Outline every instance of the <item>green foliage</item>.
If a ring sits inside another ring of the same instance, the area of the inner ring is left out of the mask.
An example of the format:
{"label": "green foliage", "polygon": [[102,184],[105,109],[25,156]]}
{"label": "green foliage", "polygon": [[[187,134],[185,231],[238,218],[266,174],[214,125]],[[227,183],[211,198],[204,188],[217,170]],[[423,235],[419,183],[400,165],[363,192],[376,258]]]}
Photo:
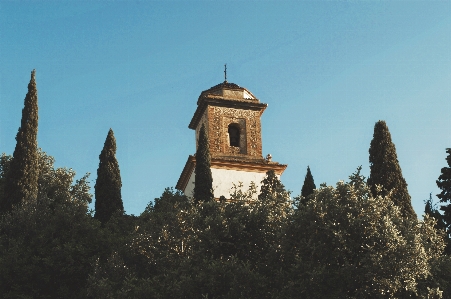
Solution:
{"label": "green foliage", "polygon": [[84,289],[79,287],[85,284],[99,246],[98,241],[98,226],[86,213],[86,209],[72,202],[66,202],[50,208],[50,203],[41,198],[39,203],[25,203],[6,215],[0,222],[0,278],[0,288],[4,298],[79,298],[84,293]]}
{"label": "green foliage", "polygon": [[36,200],[38,189],[38,162],[37,143],[38,121],[38,98],[35,77],[35,69],[31,73],[31,78],[28,87],[28,91],[25,98],[22,113],[21,125],[16,136],[16,145],[10,167],[6,175],[6,182],[4,188],[4,196],[0,200],[0,211],[10,211],[12,207],[19,204],[24,200]]}
{"label": "green foliage", "polygon": [[88,183],[89,173],[86,174],[81,178],[73,182],[76,174],[74,170],[70,168],[54,168],[54,163],[55,161],[53,157],[46,154],[46,153],[39,149],[38,154],[39,157],[38,162],[39,173],[38,184],[38,200],[49,198],[51,205],[64,202],[71,201],[78,205],[82,205],[85,209],[92,200],[92,195],[89,193],[90,187]]}
{"label": "green foliage", "polygon": [[[230,197],[230,202],[212,202],[200,204],[195,210],[193,225],[196,233],[192,240],[197,240],[193,246],[193,250],[202,257],[208,256],[217,259],[227,259],[234,256],[243,261],[249,262],[256,267],[261,264],[267,266],[266,260],[270,251],[274,251],[288,221],[288,215],[293,211],[289,199],[289,193],[285,191],[279,180],[275,176],[278,191],[270,192],[265,196],[264,200],[258,200],[252,199],[256,193],[255,186],[251,186],[247,192],[241,191],[241,185],[235,187]],[[267,181],[275,178],[270,175]]]}
{"label": "green foliage", "polygon": [[[437,196],[440,200],[440,202],[445,204],[441,206],[441,210],[444,212],[443,217],[447,230],[448,239],[451,240],[451,148],[447,148],[446,151],[448,155],[446,159],[448,166],[441,169],[441,173],[436,183],[441,190],[440,194],[437,194]],[[451,245],[447,247],[447,252],[451,254]]]}
{"label": "green foliage", "polygon": [[8,172],[9,167],[11,163],[12,157],[9,155],[4,154],[3,152],[0,158],[0,203],[3,202],[4,196],[4,192],[6,181],[6,175]]}
{"label": "green foliage", "polygon": [[242,191],[242,184],[234,187],[229,201],[196,202],[169,188],[137,219],[135,231],[129,233],[129,251],[114,251],[103,265],[99,263],[89,281],[88,293],[94,298],[127,298],[134,297],[157,298],[296,298],[300,296],[307,298],[442,298],[449,298],[449,289],[450,261],[442,256],[444,245],[443,236],[434,226],[435,220],[426,216],[424,221],[403,217],[400,208],[394,204],[390,195],[373,197],[359,169],[347,183],[339,182],[336,188],[325,186],[316,189],[307,203],[293,210],[289,195],[273,172],[269,172],[262,182],[262,192],[258,200],[253,199],[257,192],[254,185],[246,191]]}
{"label": "green foliage", "polygon": [[416,214],[411,204],[411,198],[407,189],[407,184],[402,175],[402,172],[397,157],[395,146],[392,142],[391,135],[385,122],[386,121],[378,121],[375,125],[374,132],[369,151],[370,173],[368,180],[368,184],[371,188],[372,196],[385,196],[390,193],[394,193],[391,197],[396,205],[400,207],[403,217],[411,217],[416,218]]}
{"label": "green foliage", "polygon": [[95,264],[94,273],[90,277],[88,284],[88,293],[91,298],[146,298],[161,297],[161,293],[167,292],[168,284],[162,284],[162,290],[155,291],[156,284],[169,277],[177,282],[180,278],[172,276],[173,271],[179,268],[182,258],[186,256],[189,250],[188,237],[193,232],[190,219],[193,215],[190,211],[192,204],[186,196],[182,195],[179,191],[175,192],[171,189],[166,189],[160,198],[155,199],[155,205],[150,204],[138,219],[133,220],[133,229],[126,230],[119,232],[117,223],[119,215],[114,215],[104,228],[112,232],[111,238],[122,237],[122,247],[118,244],[110,247],[114,250],[107,257],[105,261],[100,260]]}
{"label": "green foliage", "polygon": [[200,202],[211,201],[214,197],[212,183],[213,185],[213,181],[210,167],[211,159],[209,149],[209,143],[208,138],[204,124],[202,124],[199,133],[198,147],[196,153],[195,177],[194,198],[195,202]]}
{"label": "green foliage", "polygon": [[429,199],[425,201],[425,209],[424,213],[430,217],[430,218],[433,217],[437,222],[435,226],[438,230],[442,230],[445,231],[446,227],[446,225],[443,219],[443,216],[439,211],[436,204],[433,201],[432,197],[432,193],[430,193]]}
{"label": "green foliage", "polygon": [[175,191],[172,189],[166,189],[160,198],[155,199],[155,205],[147,207],[145,211],[140,217],[139,228],[131,246],[136,253],[148,259],[154,265],[153,272],[157,271],[161,271],[175,262],[181,257],[187,255],[191,250],[191,245],[190,240],[192,231],[193,211],[193,206],[191,201],[179,191]]}
{"label": "green foliage", "polygon": [[147,297],[162,298],[225,298],[229,299],[238,298],[271,298],[271,294],[268,294],[267,279],[254,270],[251,265],[235,257],[231,257],[227,259],[214,259],[207,257],[201,259],[184,259],[180,264],[178,268],[166,276],[161,276],[156,279],[152,279],[150,283],[153,283],[152,295]]}
{"label": "green foliage", "polygon": [[451,256],[447,255],[443,255],[431,261],[431,277],[423,283],[427,283],[430,288],[434,289],[439,288],[443,293],[443,299],[451,299],[451,282],[450,278],[451,272]]}
{"label": "green foliage", "polygon": [[301,203],[305,204],[308,199],[308,195],[309,197],[313,193],[316,188],[313,177],[310,169],[308,165],[307,170],[307,172],[304,181],[303,186],[301,192]]}
{"label": "green foliage", "polygon": [[[103,239],[101,247],[94,263],[92,263],[93,267],[93,271],[89,273],[89,278],[86,284],[86,291],[89,298],[136,298],[124,290],[133,279],[136,272],[143,268],[141,264],[147,262],[132,250],[132,245],[139,225],[136,217],[132,215],[124,215],[121,211],[116,211],[102,227],[101,231]],[[145,273],[147,277],[150,273]]]}
{"label": "green foliage", "polygon": [[97,177],[95,187],[95,213],[94,217],[99,220],[104,224],[109,220],[112,215],[118,211],[123,212],[124,211],[121,193],[121,188],[122,186],[119,165],[116,158],[116,141],[112,129],[110,129],[107,136],[104,146],[99,156],[99,166],[97,172]]}
{"label": "green foliage", "polygon": [[[202,125],[196,157],[196,187],[194,200],[168,188],[138,217],[124,214],[120,192],[121,180],[116,155],[116,143],[111,128],[101,153],[96,186],[96,221],[87,210],[92,196],[89,192],[88,174],[74,182],[75,172],[71,169],[54,167],[54,159],[40,150],[36,150],[37,179],[36,200],[20,200],[0,216],[0,293],[2,298],[297,298],[451,298],[451,257],[442,254],[445,246],[443,229],[440,229],[440,214],[430,198],[426,204],[424,221],[419,221],[407,210],[407,188],[399,167],[394,146],[384,122],[377,122],[370,150],[371,176],[367,184],[359,169],[347,182],[338,182],[335,188],[323,184],[317,190],[308,166],[300,199],[307,199],[294,210],[290,195],[273,170],[263,179],[259,196],[254,183],[244,192],[241,184],[234,186],[228,200],[214,201],[213,196],[207,133]],[[4,154],[0,158],[0,201],[4,204],[8,176],[16,160]],[[443,169],[437,184],[442,190],[441,202],[448,202],[449,167]],[[451,149],[447,162],[451,168]]]}
{"label": "green foliage", "polygon": [[289,197],[289,193],[286,191],[284,186],[273,170],[271,170],[266,173],[266,177],[262,180],[260,193],[257,198],[261,201],[273,200],[277,198],[285,202]]}
{"label": "green foliage", "polygon": [[108,258],[108,263],[97,267],[89,282],[88,292],[94,297],[98,294],[110,294],[105,297],[123,298],[137,296],[141,297],[162,298],[271,298],[270,291],[278,288],[274,268],[280,250],[279,241],[289,220],[288,216],[292,211],[288,194],[279,181],[278,188],[282,186],[282,194],[270,192],[264,201],[253,199],[257,192],[253,184],[248,191],[243,192],[241,186],[235,186],[229,202],[206,201],[196,203],[180,193],[167,188],[160,198],[155,199],[155,204],[150,204],[137,222],[137,228],[130,243],[130,248],[133,258],[127,258],[127,254],[117,254]]}
{"label": "green foliage", "polygon": [[[74,182],[75,171],[63,168],[54,169],[54,159],[39,150],[39,187],[37,201],[24,201],[9,212],[5,213],[0,220],[0,292],[3,298],[80,298],[85,296],[85,284],[100,247],[102,238],[98,222],[93,220],[88,212],[87,204],[91,201],[87,179],[87,175]],[[3,166],[8,167],[7,162]]]}
{"label": "green foliage", "polygon": [[285,247],[288,265],[292,265],[284,293],[286,297],[293,297],[301,293],[307,298],[402,298],[406,297],[425,298],[438,290],[427,290],[434,285],[422,283],[431,275],[431,262],[439,258],[444,248],[442,235],[434,228],[434,220],[427,218],[422,222],[414,218],[404,218],[399,207],[394,204],[390,195],[373,197],[359,170],[349,178],[349,183],[339,182],[335,188],[324,186],[317,190],[305,206],[301,205],[297,211],[288,232]]}
{"label": "green foliage", "polygon": [[[74,183],[74,179],[76,174],[74,170],[65,168],[54,168],[54,158],[48,155],[39,148],[37,152],[38,176],[38,201],[44,199],[49,201],[52,205],[58,202],[72,201],[78,205],[83,205],[86,209],[88,204],[92,201],[92,196],[89,192],[90,188],[88,183],[89,173],[86,174]],[[12,165],[12,157],[3,153],[0,159],[0,200],[2,195],[1,191],[4,189],[6,182],[5,174]]]}

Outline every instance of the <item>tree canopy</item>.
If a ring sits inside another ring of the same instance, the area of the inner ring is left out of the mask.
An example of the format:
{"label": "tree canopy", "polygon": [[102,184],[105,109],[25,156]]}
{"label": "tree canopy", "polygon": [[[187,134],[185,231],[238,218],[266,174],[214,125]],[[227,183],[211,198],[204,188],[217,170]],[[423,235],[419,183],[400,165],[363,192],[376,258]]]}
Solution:
{"label": "tree canopy", "polygon": [[[76,180],[75,171],[69,168],[54,168],[54,158],[35,148],[36,155],[30,162],[36,170],[36,187],[31,198],[30,188],[21,199],[15,202],[6,201],[9,185],[8,177],[25,164],[13,164],[20,160],[5,154],[0,156],[0,201],[3,209],[0,215],[0,293],[2,298],[254,298],[262,299],[291,298],[421,298],[426,299],[451,298],[451,256],[444,254],[446,235],[442,227],[441,216],[431,198],[426,202],[424,220],[418,220],[409,210],[410,200],[386,123],[378,121],[370,148],[371,175],[367,182],[360,173],[361,167],[346,182],[340,181],[334,187],[322,184],[316,189],[309,166],[300,198],[309,198],[301,204],[293,200],[274,171],[268,171],[262,182],[252,183],[246,191],[241,183],[234,185],[228,200],[213,200],[208,139],[204,126],[201,127],[196,155],[196,188],[194,199],[170,188],[165,189],[162,195],[149,203],[144,212],[138,216],[124,214],[121,193],[121,179],[116,155],[116,141],[110,128],[101,154],[95,187],[96,203],[95,217],[88,207],[92,197],[87,174]],[[35,87],[33,71],[26,100],[23,116],[17,139],[19,144],[26,144],[25,132],[28,125],[27,117],[37,125],[37,95],[35,108],[28,107],[33,101]],[[439,195],[446,217],[450,204],[451,149],[447,149],[448,167],[443,168],[437,184],[442,191]]]}
{"label": "tree canopy", "polygon": [[391,197],[395,204],[400,207],[402,215],[405,217],[412,217],[416,218],[416,214],[411,203],[411,198],[407,189],[407,184],[402,174],[401,168],[398,160],[395,146],[392,141],[390,133],[385,121],[379,121],[375,124],[373,138],[370,145],[369,151],[370,173],[368,180],[373,196],[377,196],[380,195],[385,196],[392,192],[393,194]]}
{"label": "tree canopy", "polygon": [[[441,203],[445,203],[440,208],[443,212],[443,220],[446,226],[448,237],[449,239],[451,235],[451,148],[447,148],[446,151],[448,155],[446,159],[448,166],[441,169],[441,173],[436,183],[438,187],[441,191],[437,196],[440,200]],[[448,252],[451,252],[451,248],[448,248]]]}
{"label": "tree canopy", "polygon": [[304,203],[307,201],[308,196],[309,196],[314,193],[314,191],[316,188],[313,177],[311,173],[310,167],[308,166],[301,192],[301,202]]}
{"label": "tree canopy", "polygon": [[122,185],[119,167],[116,157],[116,140],[112,129],[110,128],[104,144],[104,146],[99,156],[99,166],[97,172],[97,177],[95,187],[95,213],[94,217],[103,223],[107,222],[114,213],[124,211],[121,193],[121,189]]}
{"label": "tree canopy", "polygon": [[209,143],[207,134],[206,129],[203,123],[199,132],[199,136],[198,145],[196,153],[195,178],[194,197],[196,202],[203,201],[209,201],[213,200],[214,196],[213,191],[213,180],[211,171],[210,167],[211,163],[211,158],[209,148]]}
{"label": "tree canopy", "polygon": [[39,174],[38,163],[37,141],[38,125],[38,97],[35,76],[35,69],[31,73],[31,78],[28,87],[28,91],[24,100],[24,106],[22,113],[21,125],[16,136],[16,144],[11,163],[5,178],[4,195],[0,202],[0,211],[10,211],[14,205],[18,205],[22,200],[36,200],[38,189],[38,178]]}
{"label": "tree canopy", "polygon": [[428,218],[424,221],[419,221],[415,218],[404,218],[399,207],[394,204],[391,194],[374,197],[359,170],[351,176],[349,182],[338,182],[336,187],[322,186],[316,191],[306,205],[301,205],[294,216],[294,223],[289,229],[289,237],[285,246],[289,258],[288,265],[292,265],[288,283],[291,287],[286,290],[286,298],[302,293],[307,298],[399,298],[436,296],[440,293],[437,289],[429,290],[423,283],[430,275],[432,261],[436,261],[443,252],[443,237],[434,227],[434,222]]}
{"label": "tree canopy", "polygon": [[0,292],[3,298],[81,298],[86,295],[86,288],[80,287],[84,285],[100,250],[102,239],[98,224],[88,212],[88,204],[91,200],[90,189],[86,175],[78,180],[74,180],[76,174],[73,170],[65,168],[54,168],[54,158],[39,150],[38,156],[39,184],[37,200],[33,201],[23,201],[0,218]]}
{"label": "tree canopy", "polygon": [[[130,252],[121,256],[111,256],[107,263],[98,268],[96,277],[92,276],[88,289],[91,294],[109,294],[101,298],[153,297],[166,298],[296,298],[301,294],[306,298],[441,298],[450,293],[446,273],[450,273],[450,259],[442,255],[444,245],[443,236],[434,226],[434,220],[427,217],[422,221],[412,218],[404,218],[399,207],[395,205],[390,195],[373,197],[369,187],[358,171],[350,177],[349,182],[340,182],[334,187],[324,185],[316,189],[307,203],[294,210],[284,188],[262,188],[270,191],[260,200],[253,199],[256,192],[254,185],[246,191],[237,186],[233,189],[228,202],[212,201],[197,203],[177,192],[168,189],[155,201],[155,205],[150,204],[136,224],[140,227],[132,233]],[[269,172],[264,184],[275,186],[279,185]]]}

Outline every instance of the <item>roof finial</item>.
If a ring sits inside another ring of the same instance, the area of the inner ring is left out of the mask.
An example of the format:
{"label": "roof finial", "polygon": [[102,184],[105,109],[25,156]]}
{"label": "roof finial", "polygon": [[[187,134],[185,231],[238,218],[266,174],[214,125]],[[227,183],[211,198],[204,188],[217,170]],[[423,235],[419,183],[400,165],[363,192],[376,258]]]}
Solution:
{"label": "roof finial", "polygon": [[225,78],[224,83],[227,83],[227,67],[225,63],[224,65],[225,69],[224,70],[224,76]]}

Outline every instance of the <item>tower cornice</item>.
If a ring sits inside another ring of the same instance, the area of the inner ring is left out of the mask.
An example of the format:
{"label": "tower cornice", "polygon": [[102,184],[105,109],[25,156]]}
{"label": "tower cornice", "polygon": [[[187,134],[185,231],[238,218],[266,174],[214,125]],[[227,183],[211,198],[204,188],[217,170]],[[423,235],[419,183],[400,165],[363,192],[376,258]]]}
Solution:
{"label": "tower cornice", "polygon": [[[271,162],[265,159],[256,159],[242,160],[224,157],[218,157],[216,158],[212,157],[211,162],[211,168],[233,170],[252,172],[257,172],[265,174],[270,170],[274,170],[275,173],[280,176],[284,172],[287,167],[287,164],[281,164],[277,162]],[[196,156],[190,155],[187,161],[176,185],[176,189],[184,191],[189,181],[190,177],[194,170],[196,162]],[[254,182],[258,184],[261,182]]]}
{"label": "tower cornice", "polygon": [[267,104],[258,102],[244,100],[230,99],[226,99],[222,97],[218,96],[212,96],[210,95],[205,97],[199,98],[197,108],[190,123],[188,127],[191,129],[195,130],[207,107],[210,106],[214,106],[232,108],[244,109],[258,111],[260,112],[260,116],[268,106]]}

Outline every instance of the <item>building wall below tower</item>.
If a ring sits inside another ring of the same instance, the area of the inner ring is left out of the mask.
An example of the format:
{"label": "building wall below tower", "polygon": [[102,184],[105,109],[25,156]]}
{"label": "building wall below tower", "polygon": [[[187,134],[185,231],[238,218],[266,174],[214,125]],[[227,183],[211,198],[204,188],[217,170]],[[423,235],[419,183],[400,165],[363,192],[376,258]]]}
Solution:
{"label": "building wall below tower", "polygon": [[233,183],[237,186],[242,182],[242,189],[244,192],[248,190],[252,182],[254,182],[257,188],[257,194],[255,194],[254,199],[257,199],[257,196],[260,190],[261,181],[263,180],[267,173],[253,172],[235,170],[221,169],[211,168],[213,180],[213,186],[215,199],[223,196],[229,199],[232,192]]}
{"label": "building wall below tower", "polygon": [[185,190],[183,190],[184,194],[189,197],[193,197],[194,193],[195,175],[195,171],[193,170],[191,174],[187,184],[185,188]]}
{"label": "building wall below tower", "polygon": [[[214,197],[218,198],[222,196],[229,198],[232,191],[233,184],[238,186],[241,181],[243,193],[248,190],[252,182],[254,182],[257,188],[257,194],[255,194],[254,199],[256,199],[260,191],[261,181],[265,178],[266,174],[265,172],[254,172],[214,168],[212,167],[211,169],[213,180]],[[190,197],[192,197],[194,193],[194,189],[195,175],[194,170],[191,174],[190,178],[184,191],[184,194]]]}

